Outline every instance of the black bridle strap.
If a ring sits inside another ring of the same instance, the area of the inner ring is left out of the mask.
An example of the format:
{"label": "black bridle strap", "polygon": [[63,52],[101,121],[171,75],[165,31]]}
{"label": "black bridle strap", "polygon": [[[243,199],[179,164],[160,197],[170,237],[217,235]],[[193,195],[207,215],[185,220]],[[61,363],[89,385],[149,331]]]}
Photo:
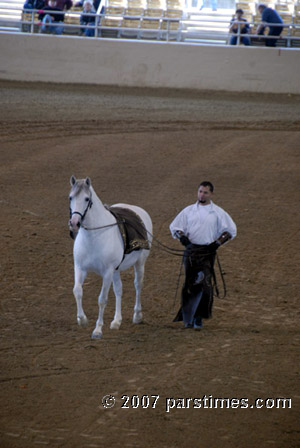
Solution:
{"label": "black bridle strap", "polygon": [[93,203],[91,199],[91,196],[90,196],[87,206],[83,214],[77,211],[72,212],[72,210],[70,207],[70,220],[74,214],[78,214],[81,218],[81,221],[82,223],[85,218],[86,214],[88,210],[88,209],[92,207]]}

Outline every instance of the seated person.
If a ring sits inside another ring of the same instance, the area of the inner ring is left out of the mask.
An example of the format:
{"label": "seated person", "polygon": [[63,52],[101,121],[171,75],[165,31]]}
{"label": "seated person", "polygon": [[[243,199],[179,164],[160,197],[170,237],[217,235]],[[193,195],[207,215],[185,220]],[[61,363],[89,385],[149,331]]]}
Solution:
{"label": "seated person", "polygon": [[[269,28],[268,36],[280,36],[283,29],[283,21],[277,11],[270,8],[263,4],[258,5],[258,11],[261,13],[262,23],[258,26],[257,31],[257,35],[264,35],[265,29],[267,25]],[[265,44],[266,46],[275,47],[277,40],[275,37],[270,39],[266,39]]]}
{"label": "seated person", "polygon": [[25,11],[26,10],[38,10],[43,8],[45,4],[45,0],[26,0],[23,7]]}
{"label": "seated person", "polygon": [[48,32],[58,34],[56,35],[62,34],[64,28],[63,26],[64,16],[61,9],[57,7],[57,0],[48,0],[48,6],[46,6],[41,10],[39,12],[39,19],[42,23],[41,32],[44,33]]}
{"label": "seated person", "polygon": [[81,31],[85,36],[90,37],[95,36],[95,30],[94,28],[90,28],[90,26],[95,26],[96,14],[96,12],[94,8],[92,0],[84,0],[83,7],[83,12],[81,13],[80,20],[80,24],[85,26],[81,28]]}
{"label": "seated person", "polygon": [[[248,21],[244,18],[242,17],[244,13],[242,9],[237,9],[236,12],[236,16],[231,19],[229,31],[235,34],[236,35],[231,36],[230,43],[230,45],[236,45],[237,43],[239,29],[241,34],[244,36],[240,36],[240,42],[241,42],[245,45],[249,46],[251,43],[250,44],[250,39],[248,35],[250,30],[250,27]],[[236,23],[239,22],[245,22],[241,24]],[[247,36],[244,35],[246,34]]]}

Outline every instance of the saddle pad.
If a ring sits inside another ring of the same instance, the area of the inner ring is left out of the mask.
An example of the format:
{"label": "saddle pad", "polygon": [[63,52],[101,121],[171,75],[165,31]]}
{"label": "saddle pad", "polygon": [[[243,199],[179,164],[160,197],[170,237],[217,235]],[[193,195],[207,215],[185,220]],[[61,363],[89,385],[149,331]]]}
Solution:
{"label": "saddle pad", "polygon": [[120,207],[109,207],[108,209],[114,216],[117,220],[124,244],[124,254],[128,254],[136,250],[144,249],[148,250],[150,249],[145,226],[140,217],[133,211],[129,209]]}

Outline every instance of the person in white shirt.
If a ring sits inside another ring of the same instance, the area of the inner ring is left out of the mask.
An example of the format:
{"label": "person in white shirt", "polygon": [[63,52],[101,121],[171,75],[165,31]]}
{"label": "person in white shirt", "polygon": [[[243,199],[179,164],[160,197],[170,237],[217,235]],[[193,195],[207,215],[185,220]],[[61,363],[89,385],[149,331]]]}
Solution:
{"label": "person in white shirt", "polygon": [[175,218],[170,225],[170,230],[173,237],[179,239],[181,243],[185,246],[184,258],[185,272],[185,281],[182,291],[182,305],[174,321],[184,321],[185,327],[189,328],[202,329],[202,318],[210,318],[212,314],[213,296],[213,288],[211,279],[214,274],[213,270],[215,257],[217,249],[223,244],[234,238],[237,233],[236,225],[228,213],[218,206],[214,204],[212,200],[214,188],[212,182],[204,181],[199,185],[197,202],[183,209]]}

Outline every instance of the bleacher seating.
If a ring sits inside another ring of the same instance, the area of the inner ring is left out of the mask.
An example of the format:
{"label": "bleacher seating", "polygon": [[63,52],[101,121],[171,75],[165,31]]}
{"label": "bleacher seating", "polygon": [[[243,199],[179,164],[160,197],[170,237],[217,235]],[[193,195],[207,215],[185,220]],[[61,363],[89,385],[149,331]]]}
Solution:
{"label": "bleacher seating", "polygon": [[180,34],[180,21],[183,16],[183,9],[178,9],[183,4],[178,0],[167,0],[167,5],[173,8],[163,9],[161,0],[127,0],[127,7],[115,6],[120,4],[120,0],[106,0],[101,21],[101,26],[100,35],[103,37],[112,37],[112,36],[125,38],[154,39],[177,39]]}
{"label": "bleacher seating", "polygon": [[[228,30],[233,10],[220,10],[216,13],[200,11],[185,11],[184,6],[184,0],[102,0],[98,10],[97,28],[95,36],[103,38],[116,38],[131,39],[179,41],[202,43],[224,44],[228,42]],[[38,32],[40,28],[38,14],[29,12],[22,12],[24,0],[0,1],[0,29],[9,31]],[[274,0],[264,3],[277,10],[286,25],[277,44],[279,46],[295,46],[300,47],[300,1],[285,0]],[[64,34],[80,35],[80,15],[82,8],[73,8],[65,13],[65,27]],[[236,0],[235,9],[240,8],[244,10],[244,17],[250,22],[260,22],[261,18],[256,9],[260,0]],[[254,37],[252,41],[252,45],[264,45],[264,41]],[[255,36],[256,26],[251,24],[251,34]]]}
{"label": "bleacher seating", "polygon": [[22,31],[24,32],[28,32],[35,33],[39,32],[39,24],[38,13],[27,11],[23,11],[22,14],[21,18],[22,22]]}
{"label": "bleacher seating", "polygon": [[21,22],[24,0],[11,0],[9,1],[0,1],[0,27],[8,30],[9,31],[21,31]]}
{"label": "bleacher seating", "polygon": [[[65,34],[78,34],[80,31],[80,13],[82,10],[82,8],[74,6],[69,10],[65,13],[65,15],[64,22],[66,26],[65,25],[64,30]],[[71,25],[73,26],[68,26]]]}
{"label": "bleacher seating", "polygon": [[[65,24],[64,29],[64,34],[79,34],[80,30],[80,13],[83,8],[73,6],[72,8],[65,13],[64,24]],[[21,21],[22,19],[22,32],[30,32],[37,33],[40,31],[40,27],[41,23],[38,18],[39,14],[36,12],[27,10],[22,12]]]}

